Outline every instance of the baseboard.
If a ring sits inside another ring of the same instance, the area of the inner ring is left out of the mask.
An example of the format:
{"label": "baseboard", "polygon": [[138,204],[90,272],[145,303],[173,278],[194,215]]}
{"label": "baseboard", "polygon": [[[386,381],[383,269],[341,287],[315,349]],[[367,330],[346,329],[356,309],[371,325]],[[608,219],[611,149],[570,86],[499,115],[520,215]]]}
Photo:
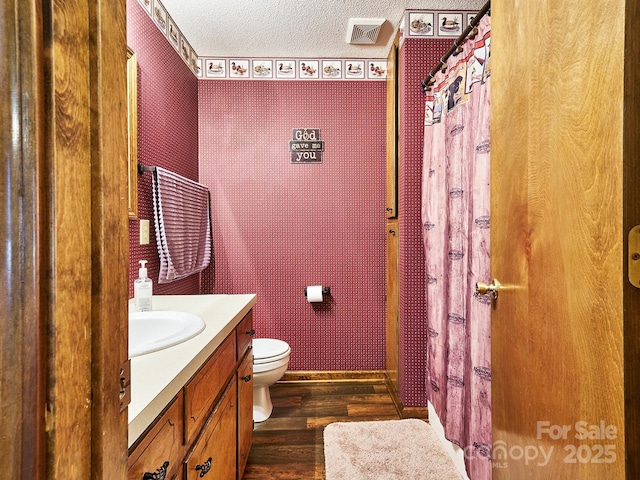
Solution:
{"label": "baseboard", "polygon": [[385,373],[382,371],[370,371],[366,370],[348,371],[337,370],[323,371],[291,371],[287,370],[282,378],[278,383],[316,382],[358,381],[367,382],[385,382]]}
{"label": "baseboard", "polygon": [[287,370],[279,382],[289,384],[309,382],[319,383],[326,382],[370,382],[383,383],[386,387],[391,397],[397,412],[401,418],[416,418],[428,420],[428,407],[405,407],[394,384],[390,379],[387,372],[375,370],[352,370],[346,371],[340,370],[318,371],[291,371]]}
{"label": "baseboard", "polygon": [[389,376],[387,372],[383,372],[385,373],[385,383],[388,391],[391,397],[397,412],[400,417],[403,418],[403,412],[404,406],[400,397],[399,393],[396,388],[394,383]]}
{"label": "baseboard", "polygon": [[404,407],[402,413],[402,418],[415,418],[424,420],[429,421],[429,412],[427,407]]}
{"label": "baseboard", "polygon": [[399,415],[402,419],[411,418],[415,418],[428,420],[428,407],[407,407],[403,404],[399,394],[394,383],[385,371],[385,383]]}

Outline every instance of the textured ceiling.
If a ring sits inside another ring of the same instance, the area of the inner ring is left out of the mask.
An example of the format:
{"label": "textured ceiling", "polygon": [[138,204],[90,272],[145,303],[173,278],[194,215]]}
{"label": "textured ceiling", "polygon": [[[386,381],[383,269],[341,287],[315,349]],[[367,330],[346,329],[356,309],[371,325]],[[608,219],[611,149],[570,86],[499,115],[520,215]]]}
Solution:
{"label": "textured ceiling", "polygon": [[[408,9],[431,10],[479,10],[486,0],[316,0],[160,0],[198,56],[237,57],[303,57],[307,56],[330,58],[385,58],[404,11]],[[350,45],[346,41],[349,18],[386,18],[376,45]]]}

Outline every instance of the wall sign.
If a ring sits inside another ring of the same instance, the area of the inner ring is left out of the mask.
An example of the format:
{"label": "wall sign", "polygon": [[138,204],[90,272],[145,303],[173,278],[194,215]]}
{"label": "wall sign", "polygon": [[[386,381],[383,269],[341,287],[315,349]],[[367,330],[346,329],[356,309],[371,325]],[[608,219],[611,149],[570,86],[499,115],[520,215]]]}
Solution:
{"label": "wall sign", "polygon": [[323,163],[324,141],[320,139],[320,129],[316,129],[294,128],[292,134],[292,139],[289,144],[291,163]]}

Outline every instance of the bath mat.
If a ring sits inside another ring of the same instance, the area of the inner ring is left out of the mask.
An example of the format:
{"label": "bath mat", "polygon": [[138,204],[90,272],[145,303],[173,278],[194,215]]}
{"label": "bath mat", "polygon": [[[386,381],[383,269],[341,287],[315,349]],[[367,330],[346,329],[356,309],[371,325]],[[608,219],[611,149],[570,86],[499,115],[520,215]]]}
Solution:
{"label": "bath mat", "polygon": [[326,480],[459,480],[461,476],[430,425],[419,419],[362,422],[339,422],[328,424],[324,431],[324,449],[326,473]]}

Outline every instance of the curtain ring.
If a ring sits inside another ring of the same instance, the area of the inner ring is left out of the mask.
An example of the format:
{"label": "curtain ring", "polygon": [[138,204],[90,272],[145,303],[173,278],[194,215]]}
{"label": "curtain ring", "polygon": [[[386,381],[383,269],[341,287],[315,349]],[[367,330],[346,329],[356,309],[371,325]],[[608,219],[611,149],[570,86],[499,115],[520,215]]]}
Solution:
{"label": "curtain ring", "polygon": [[452,56],[457,56],[461,51],[462,53],[462,47],[458,42],[456,38],[453,45],[455,48],[452,53]]}

